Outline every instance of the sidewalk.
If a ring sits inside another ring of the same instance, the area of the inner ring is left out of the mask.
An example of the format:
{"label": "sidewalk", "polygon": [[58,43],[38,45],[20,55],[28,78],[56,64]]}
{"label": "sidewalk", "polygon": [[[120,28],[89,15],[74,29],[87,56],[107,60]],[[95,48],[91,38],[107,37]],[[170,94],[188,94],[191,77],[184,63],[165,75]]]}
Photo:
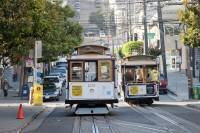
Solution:
{"label": "sidewalk", "polygon": [[[188,79],[184,72],[174,71],[168,71],[168,87],[169,93],[171,93],[177,102],[185,102],[187,106],[192,108],[199,109],[200,111],[200,100],[195,100],[189,99],[188,92]],[[193,79],[193,84],[197,84],[198,82],[198,80],[197,79]]]}
{"label": "sidewalk", "polygon": [[170,92],[176,96],[178,101],[180,101],[189,100],[188,93],[188,80],[184,72],[174,71],[168,71],[168,88],[169,92]]}
{"label": "sidewalk", "polygon": [[22,131],[25,128],[35,119],[36,119],[38,115],[45,111],[46,108],[44,107],[37,107],[23,106],[24,114],[24,119],[21,120],[17,119],[18,107],[16,106],[1,106],[0,109],[0,127],[0,133],[14,133]]}
{"label": "sidewalk", "polygon": [[[28,100],[21,100],[21,97],[18,97],[17,91],[15,90],[9,90],[8,93],[8,97],[3,97],[3,93],[1,91],[0,96],[0,133],[16,133],[21,131],[32,123],[39,115],[49,109],[48,108],[48,107],[44,105],[42,106],[33,106],[29,105]],[[19,106],[21,103],[23,106],[24,115],[24,119],[22,120],[16,119],[17,117]]]}
{"label": "sidewalk", "polygon": [[[9,96],[5,98],[1,92],[0,97],[0,133],[16,133],[21,131],[26,132],[28,132],[38,128],[48,115],[51,114],[52,111],[54,111],[55,107],[59,107],[59,106],[64,108],[65,107],[63,102],[62,101],[58,102],[51,102],[43,103],[43,105],[41,106],[34,106],[30,105],[28,99],[26,100],[21,100],[21,97],[18,97],[17,91],[15,90],[9,90],[8,95]],[[23,105],[24,114],[24,118],[25,119],[21,120],[16,119],[20,103],[21,104]]]}

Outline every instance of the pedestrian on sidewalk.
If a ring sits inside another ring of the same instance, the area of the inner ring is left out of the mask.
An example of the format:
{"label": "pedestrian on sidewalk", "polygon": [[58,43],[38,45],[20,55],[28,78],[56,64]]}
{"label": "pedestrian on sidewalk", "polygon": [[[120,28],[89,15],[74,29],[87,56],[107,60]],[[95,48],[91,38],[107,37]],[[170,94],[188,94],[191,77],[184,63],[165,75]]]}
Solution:
{"label": "pedestrian on sidewalk", "polygon": [[17,80],[17,72],[14,72],[13,77],[13,82],[16,82]]}
{"label": "pedestrian on sidewalk", "polygon": [[4,79],[3,82],[2,87],[4,95],[4,97],[7,97],[8,95],[8,91],[9,85],[7,79]]}

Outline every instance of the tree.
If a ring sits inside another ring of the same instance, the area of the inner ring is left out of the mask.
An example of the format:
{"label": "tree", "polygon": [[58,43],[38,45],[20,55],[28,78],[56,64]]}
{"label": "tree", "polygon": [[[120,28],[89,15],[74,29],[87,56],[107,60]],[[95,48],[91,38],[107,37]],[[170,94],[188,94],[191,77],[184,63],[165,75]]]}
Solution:
{"label": "tree", "polygon": [[61,7],[59,3],[52,4],[52,3],[45,0],[14,0],[16,1],[10,0],[1,0],[0,3],[0,45],[1,50],[0,53],[0,57],[1,61],[5,56],[9,58],[13,64],[18,64],[22,57],[28,55],[29,50],[34,48],[34,44],[35,40],[42,40],[44,49],[44,60],[48,58],[49,59],[55,59],[58,55],[63,54],[67,54],[72,48],[78,46],[82,41],[82,37],[81,35],[82,31],[82,27],[76,22],[71,19],[74,15],[74,13],[69,6]]}
{"label": "tree", "polygon": [[40,61],[49,62],[56,59],[58,55],[66,54],[70,52],[75,47],[79,45],[82,41],[82,37],[81,35],[82,31],[82,27],[76,22],[71,19],[74,15],[74,13],[69,6],[62,7],[59,3],[52,4],[51,2],[44,0],[1,0],[0,3],[0,59],[0,63],[3,61],[7,63],[17,64],[22,63],[22,67],[23,69],[24,59],[29,54],[29,50],[34,48],[34,44],[36,40],[42,40],[43,44],[43,57]]}
{"label": "tree", "polygon": [[130,56],[136,54],[134,55],[139,55],[143,54],[143,42],[139,41],[130,41],[124,44],[123,45],[121,51],[121,52],[124,58],[125,57]]}
{"label": "tree", "polygon": [[185,11],[180,11],[179,14],[181,22],[187,27],[184,30],[183,37],[182,35],[184,44],[190,47],[199,47],[200,45],[200,0],[196,0],[197,4],[193,4],[193,5],[188,4],[188,0],[185,0],[184,3],[185,7]]}
{"label": "tree", "polygon": [[161,55],[161,50],[157,47],[150,46],[148,49],[148,55],[150,55],[154,57],[155,58],[160,55]]}
{"label": "tree", "polygon": [[49,28],[47,34],[44,35],[43,38],[44,43],[43,48],[43,57],[41,60],[44,62],[48,63],[48,62],[56,60],[59,55],[66,55],[72,52],[73,48],[79,45],[82,41],[82,37],[81,32],[82,34],[82,28],[78,22],[75,22],[70,19],[71,18],[74,16],[74,12],[68,7],[70,6],[63,7],[59,6],[59,2],[58,4],[54,4],[48,3],[48,6],[47,4],[46,8],[48,14],[46,14],[46,18],[51,24],[51,28]]}

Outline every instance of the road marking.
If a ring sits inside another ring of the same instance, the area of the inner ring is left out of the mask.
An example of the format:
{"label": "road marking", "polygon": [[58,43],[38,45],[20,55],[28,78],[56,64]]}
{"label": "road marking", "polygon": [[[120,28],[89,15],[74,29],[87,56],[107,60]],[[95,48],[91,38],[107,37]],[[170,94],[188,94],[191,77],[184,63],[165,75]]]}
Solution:
{"label": "road marking", "polygon": [[108,117],[104,116],[104,120],[105,119],[108,126],[111,132],[111,133],[115,133],[114,130],[111,125],[110,121]]}
{"label": "road marking", "polygon": [[[188,133],[190,133],[190,131],[186,128],[177,122],[172,119],[168,118],[168,117],[163,115],[157,112],[159,111],[153,108],[148,106],[148,107],[145,108],[147,109],[140,107],[137,106],[139,110],[145,113],[149,112],[153,114],[166,121],[172,124],[173,125],[174,125],[184,131]],[[132,107],[131,107],[133,110],[141,114],[142,114],[142,113],[138,111]],[[167,128],[169,132],[173,132],[173,130],[166,127],[164,128]],[[173,115],[171,114],[170,114],[171,116]],[[149,120],[151,120],[150,118]]]}
{"label": "road marking", "polygon": [[99,133],[99,131],[98,127],[94,122],[92,128],[92,133]]}
{"label": "road marking", "polygon": [[92,132],[95,133],[99,133],[99,131],[98,127],[95,122],[94,117],[93,115],[92,117],[92,121],[93,123],[92,128]]}
{"label": "road marking", "polygon": [[[143,125],[145,124],[135,123],[128,122],[126,121],[117,120],[112,123],[115,123],[122,126],[122,125],[126,126],[137,127],[150,130],[155,131],[162,132],[167,133],[165,132],[170,132],[166,129],[161,130],[163,129],[161,129],[150,127]],[[120,122],[117,122],[118,121]]]}
{"label": "road marking", "polygon": [[[152,111],[150,112],[161,118],[164,120],[165,120],[176,126],[185,131],[188,133],[190,133],[190,131],[182,125],[175,121],[169,118],[168,117],[161,114],[156,111],[159,111],[151,107],[146,107],[150,110],[148,111]],[[161,111],[161,110],[160,109],[160,111]],[[171,115],[172,115],[172,114],[171,113]]]}
{"label": "road marking", "polygon": [[174,118],[183,123],[184,123],[190,127],[197,129],[199,132],[200,128],[199,125],[196,124],[186,120],[182,118],[176,116],[172,114],[157,107],[154,108],[161,112],[162,110],[162,114],[163,113],[169,116]]}

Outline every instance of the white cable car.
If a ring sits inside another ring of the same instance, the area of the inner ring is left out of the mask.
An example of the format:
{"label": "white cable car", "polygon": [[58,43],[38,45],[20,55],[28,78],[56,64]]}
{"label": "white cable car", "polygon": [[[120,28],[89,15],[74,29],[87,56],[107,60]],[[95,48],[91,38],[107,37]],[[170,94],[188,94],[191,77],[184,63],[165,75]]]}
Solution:
{"label": "white cable car", "polygon": [[122,82],[121,86],[124,93],[124,98],[126,102],[132,103],[147,104],[151,105],[153,102],[153,100],[159,100],[159,79],[160,75],[159,68],[159,62],[156,60],[151,56],[142,55],[138,55],[136,56],[131,56],[123,59],[121,67],[122,75]]}
{"label": "white cable car", "polygon": [[107,108],[106,104],[113,104],[118,102],[117,95],[117,87],[115,79],[115,58],[110,55],[105,54],[109,49],[105,47],[97,45],[85,45],[75,48],[75,54],[67,58],[68,66],[68,82],[66,91],[66,95],[65,104],[71,104],[69,105],[78,104],[75,113],[78,114],[104,114],[109,112],[108,108]]}

